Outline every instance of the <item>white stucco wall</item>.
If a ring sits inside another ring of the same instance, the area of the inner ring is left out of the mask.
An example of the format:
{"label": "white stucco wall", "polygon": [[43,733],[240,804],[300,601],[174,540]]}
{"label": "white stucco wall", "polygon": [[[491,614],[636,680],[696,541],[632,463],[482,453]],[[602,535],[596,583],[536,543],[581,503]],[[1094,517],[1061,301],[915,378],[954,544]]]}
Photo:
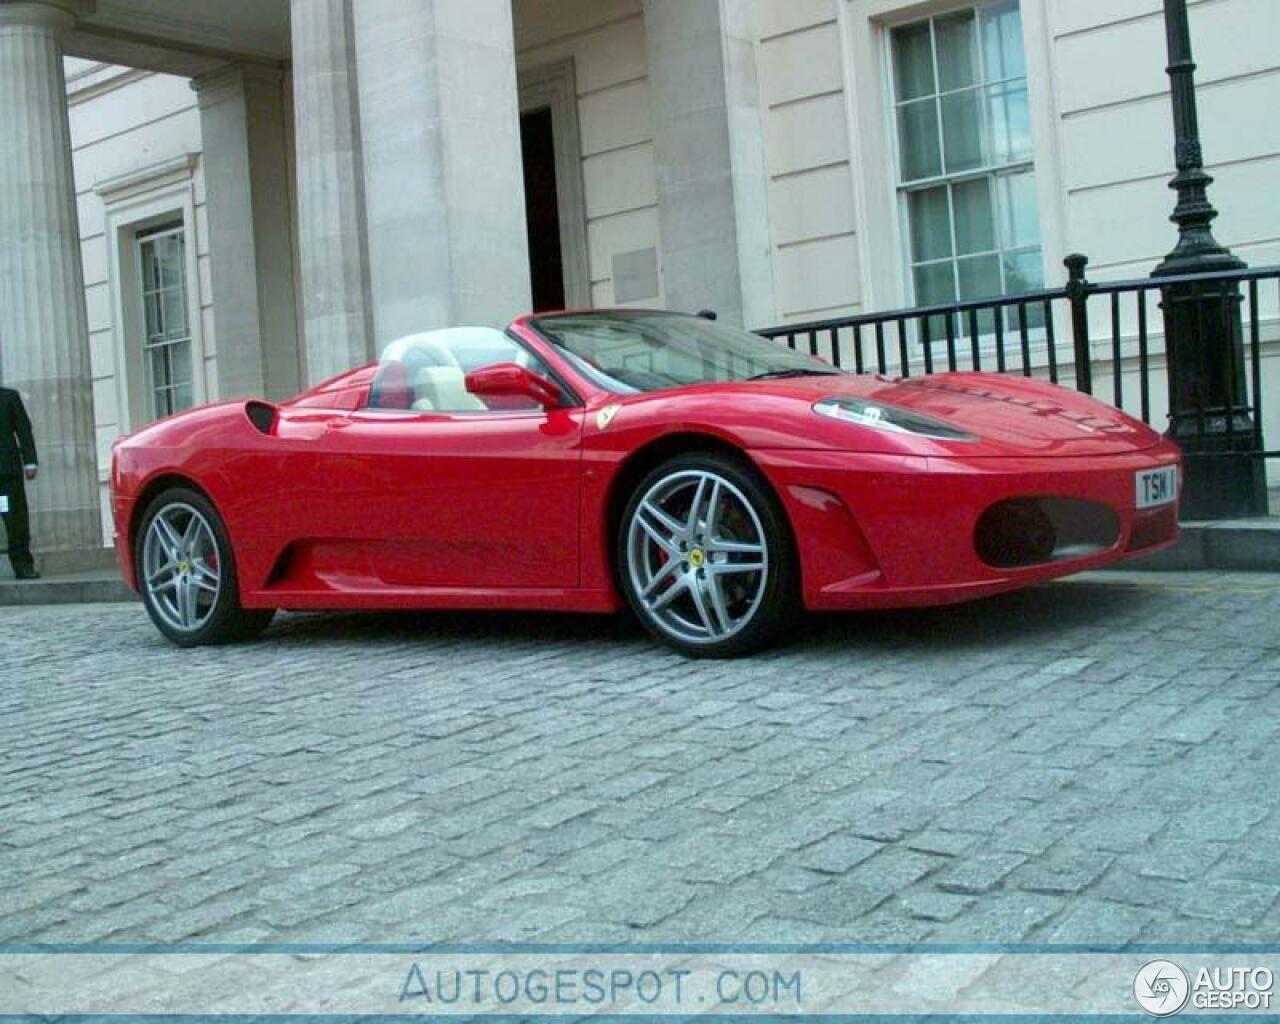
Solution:
{"label": "white stucco wall", "polygon": [[[111,442],[124,431],[140,426],[140,409],[130,409],[121,363],[120,352],[141,345],[121,316],[124,302],[136,302],[136,297],[121,294],[121,260],[132,256],[118,233],[134,217],[153,217],[164,209],[182,210],[174,196],[185,192],[193,222],[187,225],[187,246],[194,246],[196,275],[189,285],[192,325],[202,351],[202,400],[217,399],[212,287],[210,282],[203,180],[198,157],[201,148],[199,115],[195,97],[186,79],[137,71],[71,58],[66,61],[69,112],[87,304],[104,537],[111,536],[107,492]],[[157,189],[166,196],[157,204],[149,202],[149,171],[165,168]],[[126,183],[136,175],[136,183],[106,197],[98,190],[114,182]],[[174,161],[190,169],[173,173]],[[114,202],[116,215],[108,216]]]}
{"label": "white stucco wall", "polygon": [[[909,300],[902,279],[902,239],[893,197],[882,47],[884,25],[939,7],[896,0],[759,0],[758,72],[769,184],[769,224],[778,322],[898,306]],[[1142,276],[1171,245],[1170,132],[1159,1],[1130,0],[1104,5],[1061,0],[1022,0],[1028,62],[1037,86],[1035,130],[1047,283],[1062,280],[1061,258],[1070,251],[1085,252],[1094,278]],[[613,255],[658,247],[659,234],[643,16],[639,0],[521,0],[515,7],[517,60],[522,70],[571,59],[575,68],[592,302],[614,304]],[[1269,41],[1280,37],[1280,7],[1271,0],[1192,0],[1192,27],[1197,53],[1205,153],[1217,182],[1212,195],[1222,214],[1216,226],[1219,238],[1254,265],[1280,261],[1280,194],[1271,184],[1280,172],[1280,121],[1271,115],[1280,75],[1280,55]],[[85,61],[67,62],[101,433],[121,421],[109,395],[111,322],[101,200],[93,188],[104,180],[201,148],[195,97],[181,78],[99,69]],[[193,173],[206,357],[214,356],[201,172]]]}
{"label": "white stucco wall", "polygon": [[[597,306],[615,305],[612,265],[614,255],[659,247],[659,228],[643,15],[640,0],[521,0],[515,5],[517,66],[522,69],[573,59],[576,82],[592,301]],[[631,305],[662,306],[661,279],[658,296]]]}
{"label": "white stucco wall", "polygon": [[[1165,41],[1161,5],[1157,0],[1124,0],[1103,5],[1052,0],[1047,21],[1052,41],[1067,218],[1067,246],[1090,255],[1094,277],[1146,274],[1153,262],[1171,247],[1173,228],[1167,221],[1174,195],[1166,186],[1172,171],[1172,130],[1164,63]],[[1280,90],[1280,5],[1271,0],[1199,0],[1190,4],[1190,22],[1196,61],[1199,115],[1206,162],[1216,181],[1210,194],[1221,215],[1215,226],[1217,237],[1248,262],[1257,265],[1280,263],[1280,192],[1273,185],[1280,176],[1280,121],[1274,113]]]}
{"label": "white stucco wall", "polygon": [[[765,106],[774,266],[780,320],[898,306],[909,300],[902,281],[902,242],[894,195],[884,38],[890,25],[963,5],[897,0],[761,0],[760,89]],[[1094,279],[1144,276],[1172,246],[1176,232],[1167,219],[1175,198],[1166,186],[1174,170],[1161,0],[1120,0],[1107,4],[1062,0],[1021,0],[1030,81],[1047,284],[1063,280],[1062,258],[1069,252],[1085,252]],[[1210,195],[1222,214],[1215,227],[1219,239],[1253,265],[1280,263],[1280,193],[1272,184],[1280,174],[1280,121],[1273,112],[1280,90],[1280,6],[1272,0],[1193,0],[1190,6],[1204,151],[1216,183]]]}
{"label": "white stucco wall", "polygon": [[757,62],[769,184],[769,204],[777,322],[817,319],[855,313],[862,308],[858,224],[846,107],[846,78],[836,0],[760,0],[760,39]]}

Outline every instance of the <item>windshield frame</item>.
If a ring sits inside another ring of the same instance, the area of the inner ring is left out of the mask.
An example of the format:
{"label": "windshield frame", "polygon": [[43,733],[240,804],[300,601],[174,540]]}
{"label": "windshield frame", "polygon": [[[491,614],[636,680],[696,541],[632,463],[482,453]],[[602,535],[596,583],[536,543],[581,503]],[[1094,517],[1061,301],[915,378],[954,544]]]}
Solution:
{"label": "windshield frame", "polygon": [[[841,375],[846,372],[814,356],[788,348],[761,335],[698,315],[666,310],[626,308],[558,311],[529,315],[521,320],[568,370],[595,389],[617,396],[651,394],[704,386],[744,383],[758,372],[791,369],[811,369],[815,375]],[[756,359],[752,366],[750,353],[739,357],[748,360],[753,373],[727,379],[712,378],[668,383],[650,387],[633,385],[593,366],[561,340],[554,328],[556,321],[598,321],[659,320],[664,318],[693,323],[742,335],[764,347],[760,354],[776,354],[776,358]]]}

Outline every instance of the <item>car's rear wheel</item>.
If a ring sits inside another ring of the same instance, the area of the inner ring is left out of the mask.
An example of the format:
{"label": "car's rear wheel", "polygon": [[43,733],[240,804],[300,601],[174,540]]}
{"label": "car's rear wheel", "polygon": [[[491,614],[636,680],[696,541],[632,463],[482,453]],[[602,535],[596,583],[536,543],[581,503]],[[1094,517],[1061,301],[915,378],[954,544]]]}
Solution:
{"label": "car's rear wheel", "polygon": [[719,657],[741,655],[771,642],[798,606],[798,568],[785,513],[765,481],[744,461],[717,454],[694,454],[673,458],[654,469],[636,488],[621,518],[617,559],[620,586],[637,617],[657,637],[688,656]]}
{"label": "car's rear wheel", "polygon": [[162,634],[179,646],[188,647],[250,639],[268,626],[274,610],[248,610],[241,607],[234,555],[227,532],[212,503],[200,493],[187,488],[173,488],[158,495],[149,505],[138,530],[135,554],[139,588],[149,616]]}

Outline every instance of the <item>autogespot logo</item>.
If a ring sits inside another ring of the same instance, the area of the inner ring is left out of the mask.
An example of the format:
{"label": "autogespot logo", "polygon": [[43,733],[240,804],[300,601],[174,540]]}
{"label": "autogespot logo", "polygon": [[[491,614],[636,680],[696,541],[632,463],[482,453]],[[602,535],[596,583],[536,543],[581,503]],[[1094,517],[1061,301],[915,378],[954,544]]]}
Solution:
{"label": "autogespot logo", "polygon": [[1175,1014],[1186,1005],[1190,991],[1190,979],[1186,971],[1178,964],[1170,960],[1158,959],[1147,963],[1137,972],[1133,987],[1135,998],[1142,1009],[1153,1016],[1163,1017]]}

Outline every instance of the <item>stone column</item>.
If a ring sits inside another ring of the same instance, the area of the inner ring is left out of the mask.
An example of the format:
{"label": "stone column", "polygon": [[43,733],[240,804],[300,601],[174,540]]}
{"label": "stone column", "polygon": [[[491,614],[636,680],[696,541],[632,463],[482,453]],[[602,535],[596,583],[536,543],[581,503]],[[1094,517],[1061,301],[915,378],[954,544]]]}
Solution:
{"label": "stone column", "polygon": [[0,380],[22,393],[34,425],[41,466],[39,479],[28,487],[35,550],[64,552],[103,547],[99,510],[91,374],[77,213],[60,36],[75,24],[69,6],[52,3],[0,3]]}
{"label": "stone column", "polygon": [[257,65],[232,65],[192,81],[199,101],[207,202],[219,393],[221,400],[258,395],[276,399],[295,395],[301,382],[293,273],[292,222],[289,200],[282,71]]}
{"label": "stone column", "polygon": [[454,324],[503,325],[531,305],[511,0],[381,0],[376,4],[356,4],[354,25],[359,74],[358,91],[375,335],[378,346],[407,333]]}
{"label": "stone column", "polygon": [[643,0],[654,133],[664,289],[668,307],[682,310],[715,309],[726,322],[758,328],[776,321],[768,225],[766,176],[754,53],[753,0]]}
{"label": "stone column", "polygon": [[373,359],[364,205],[351,0],[291,0],[291,16],[298,224],[307,378],[313,384]]}

